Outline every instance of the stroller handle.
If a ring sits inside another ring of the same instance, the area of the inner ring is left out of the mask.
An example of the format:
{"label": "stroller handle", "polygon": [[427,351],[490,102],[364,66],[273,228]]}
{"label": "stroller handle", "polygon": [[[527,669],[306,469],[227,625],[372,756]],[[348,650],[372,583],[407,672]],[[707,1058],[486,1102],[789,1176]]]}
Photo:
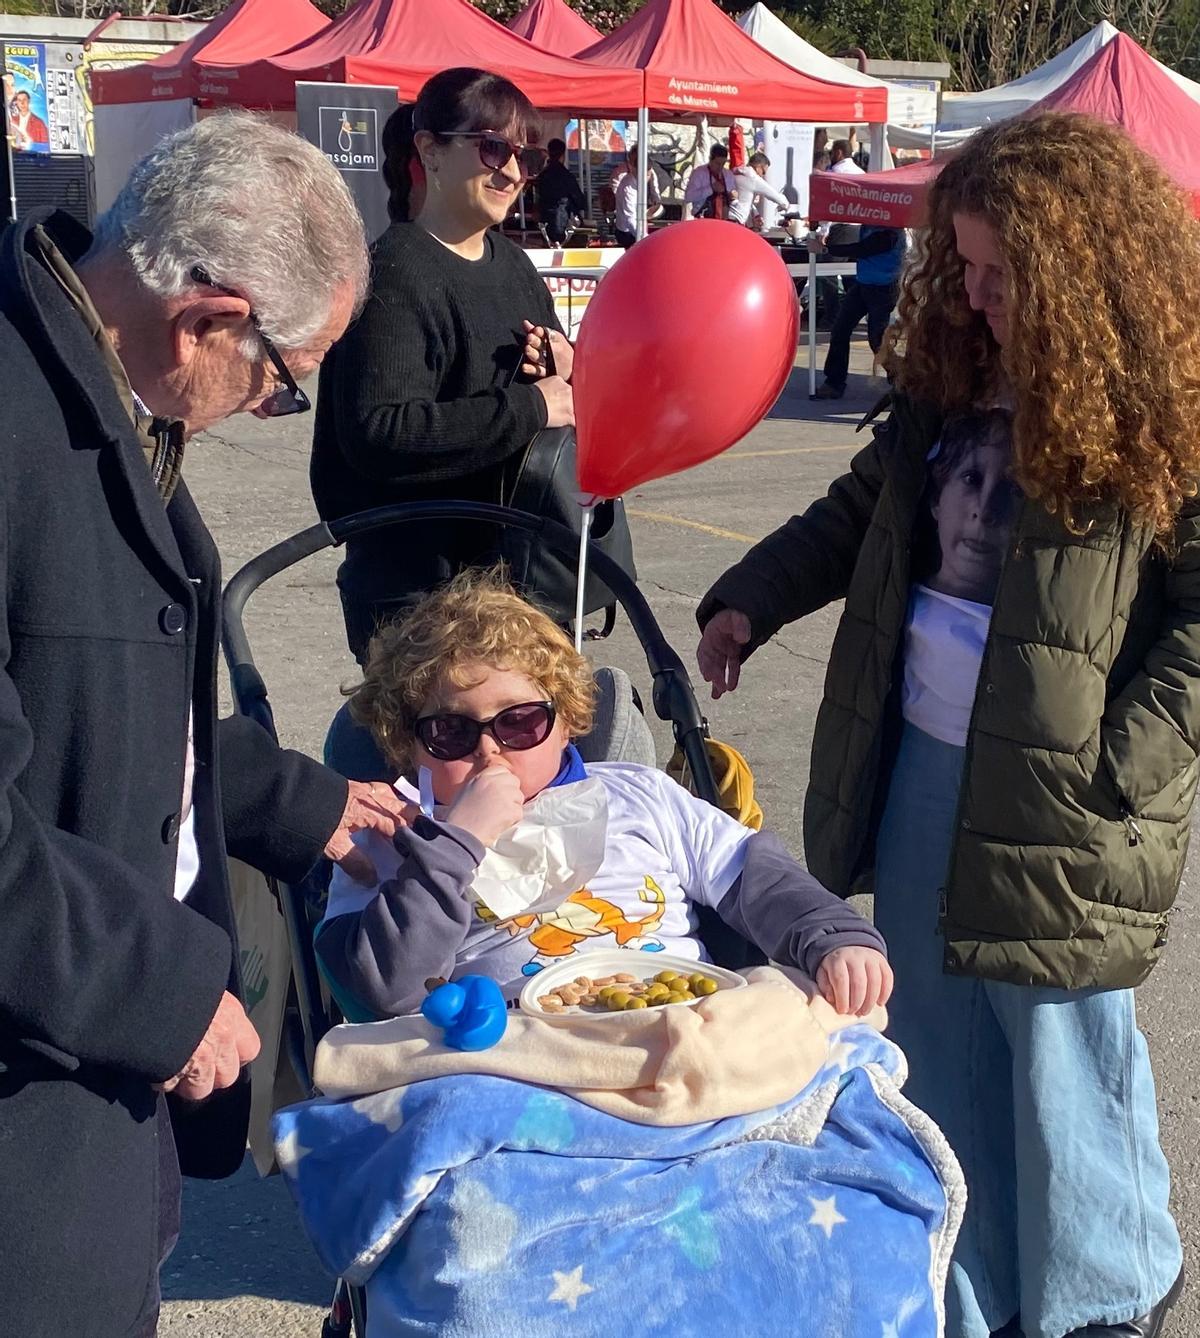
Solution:
{"label": "stroller handle", "polygon": [[[312,526],[280,542],[248,561],[227,583],[223,598],[223,647],[238,708],[276,735],[265,684],[255,665],[243,619],[246,602],[261,585],[302,560],[364,534],[392,526],[431,520],[470,520],[528,532],[553,551],[570,558],[578,553],[578,536],[561,523],[496,504],[461,501],[432,501],[393,504]],[[686,758],[699,797],[715,805],[719,798],[705,743],[707,727],[682,660],[664,636],[648,604],[632,578],[594,543],[589,545],[589,565],[622,607],[643,649],[653,681],[653,706],[659,718],[672,724],[675,738]]]}

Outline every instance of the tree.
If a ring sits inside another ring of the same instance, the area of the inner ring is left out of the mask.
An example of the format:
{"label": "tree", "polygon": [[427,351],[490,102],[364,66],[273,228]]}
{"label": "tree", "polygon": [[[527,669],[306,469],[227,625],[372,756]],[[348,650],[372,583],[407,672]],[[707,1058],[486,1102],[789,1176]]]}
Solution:
{"label": "tree", "polygon": [[1200,63],[1196,40],[1200,33],[1200,0],[943,0],[782,0],[783,18],[817,31],[825,39],[817,44],[828,51],[858,46],[877,59],[949,61],[957,86],[970,90],[990,87],[1020,76],[1055,55],[1102,19],[1111,21],[1167,64],[1186,73]]}

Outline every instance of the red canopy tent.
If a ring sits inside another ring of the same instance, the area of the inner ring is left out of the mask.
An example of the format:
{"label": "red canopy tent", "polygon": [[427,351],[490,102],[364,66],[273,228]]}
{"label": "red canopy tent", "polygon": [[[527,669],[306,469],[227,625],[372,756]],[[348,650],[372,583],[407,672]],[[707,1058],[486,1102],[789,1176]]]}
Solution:
{"label": "red canopy tent", "polygon": [[1147,52],[1126,34],[1118,34],[1063,84],[1029,110],[1028,115],[1051,110],[1085,112],[1125,129],[1132,139],[1161,165],[1168,175],[1190,194],[1194,209],[1200,214],[1200,105],[1177,85]]}
{"label": "red canopy tent", "polygon": [[635,67],[645,72],[645,106],[654,113],[694,117],[699,115],[840,123],[884,122],[887,114],[887,90],[833,84],[796,71],[766,51],[710,0],[649,0],[619,30],[579,53],[580,59],[597,66]]}
{"label": "red canopy tent", "polygon": [[234,0],[227,9],[210,21],[200,33],[157,58],[119,69],[94,69],[90,76],[93,103],[101,106],[185,98],[202,99],[196,62],[201,59],[220,66],[238,65],[276,54],[306,40],[329,25],[329,19],[308,0]]}
{"label": "red canopy tent", "polygon": [[[1200,213],[1200,108],[1131,37],[1119,33],[1052,93],[1028,109],[1026,116],[1049,110],[1081,112],[1122,127],[1191,196],[1196,213]],[[943,158],[885,172],[853,176],[813,173],[810,188],[810,216],[815,219],[865,223],[893,227],[919,226],[923,220],[928,187],[947,160]]]}
{"label": "red canopy tent", "polygon": [[563,0],[532,0],[506,24],[509,29],[544,50],[571,57],[600,40],[601,34]]}
{"label": "red canopy tent", "polygon": [[281,55],[221,71],[222,92],[217,100],[247,107],[293,107],[297,81],[396,86],[401,100],[413,100],[429,77],[450,67],[471,65],[500,72],[517,84],[538,108],[628,114],[641,106],[643,80],[640,70],[588,64],[542,50],[475,9],[467,0],[361,0],[323,31]]}

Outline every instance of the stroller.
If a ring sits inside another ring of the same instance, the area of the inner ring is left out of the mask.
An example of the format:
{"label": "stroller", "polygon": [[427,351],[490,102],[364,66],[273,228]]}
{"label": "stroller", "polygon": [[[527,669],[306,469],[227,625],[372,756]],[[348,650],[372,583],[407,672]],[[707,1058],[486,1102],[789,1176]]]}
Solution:
{"label": "stroller", "polygon": [[[463,502],[427,502],[392,505],[314,526],[280,542],[248,562],[228,581],[223,600],[223,643],[236,708],[277,737],[267,687],[255,664],[242,618],[248,599],[260,586],[310,556],[368,532],[432,520],[474,521],[519,530],[564,557],[573,558],[578,549],[578,537],[562,524],[497,505]],[[708,731],[683,662],[666,640],[641,592],[621,567],[593,544],[588,558],[592,568],[624,610],[643,649],[652,680],[652,705],[660,720],[669,721],[693,791],[700,799],[719,806],[722,797],[710,761]],[[282,1041],[304,1093],[316,1096],[311,1071],[317,1043],[339,1019],[325,1002],[313,942],[330,871],[318,869],[303,885],[272,885],[284,919],[292,963],[292,973],[284,1020]],[[723,923],[713,910],[699,907],[699,935],[714,963],[737,970],[765,961],[760,952]],[[364,1338],[367,1329],[363,1291],[339,1279],[321,1338]]]}

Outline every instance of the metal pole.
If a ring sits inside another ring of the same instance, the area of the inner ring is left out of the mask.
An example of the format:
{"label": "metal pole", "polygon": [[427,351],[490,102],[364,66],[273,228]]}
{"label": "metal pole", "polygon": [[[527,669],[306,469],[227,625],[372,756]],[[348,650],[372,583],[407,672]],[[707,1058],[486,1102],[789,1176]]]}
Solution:
{"label": "metal pole", "polygon": [[817,343],[816,332],[817,310],[817,263],[815,250],[810,248],[808,254],[809,267],[808,288],[808,341],[809,363],[809,394],[811,399],[816,394],[817,360]]}
{"label": "metal pole", "polygon": [[[10,126],[9,111],[7,104],[0,98],[4,123],[4,138],[9,186],[9,200],[10,218],[14,223],[17,218],[17,201]],[[7,55],[5,46],[0,43],[0,71],[7,73]]]}
{"label": "metal pole", "polygon": [[581,173],[583,179],[583,186],[587,209],[587,215],[589,219],[593,217],[592,206],[592,186],[591,155],[589,139],[589,123],[581,118],[579,122],[580,134]]}
{"label": "metal pole", "polygon": [[649,109],[644,107],[638,110],[638,158],[637,162],[638,180],[637,204],[638,208],[636,237],[639,241],[647,235],[647,216],[648,204],[647,179],[649,168],[648,155]]}

